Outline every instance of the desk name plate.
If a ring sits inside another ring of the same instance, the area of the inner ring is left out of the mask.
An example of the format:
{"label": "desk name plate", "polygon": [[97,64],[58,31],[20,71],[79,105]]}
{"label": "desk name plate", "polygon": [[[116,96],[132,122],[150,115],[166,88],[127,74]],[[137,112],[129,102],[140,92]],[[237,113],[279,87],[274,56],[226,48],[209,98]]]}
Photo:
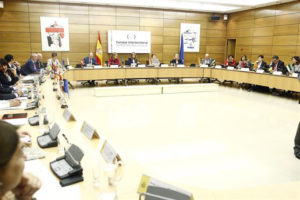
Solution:
{"label": "desk name plate", "polygon": [[89,139],[91,140],[91,139],[95,138],[99,138],[99,134],[98,133],[95,129],[96,128],[94,128],[86,122],[84,121],[81,128],[81,132]]}
{"label": "desk name plate", "polygon": [[76,121],[75,117],[74,116],[70,111],[68,108],[66,108],[63,113],[63,116],[66,121]]}

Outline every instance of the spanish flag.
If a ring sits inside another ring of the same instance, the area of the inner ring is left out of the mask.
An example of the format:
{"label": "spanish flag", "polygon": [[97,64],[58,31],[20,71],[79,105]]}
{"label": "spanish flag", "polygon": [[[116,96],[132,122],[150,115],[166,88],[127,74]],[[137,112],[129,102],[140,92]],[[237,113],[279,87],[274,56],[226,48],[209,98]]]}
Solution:
{"label": "spanish flag", "polygon": [[98,37],[96,51],[96,57],[97,63],[98,65],[102,65],[103,61],[103,51],[101,43],[100,33],[98,33]]}

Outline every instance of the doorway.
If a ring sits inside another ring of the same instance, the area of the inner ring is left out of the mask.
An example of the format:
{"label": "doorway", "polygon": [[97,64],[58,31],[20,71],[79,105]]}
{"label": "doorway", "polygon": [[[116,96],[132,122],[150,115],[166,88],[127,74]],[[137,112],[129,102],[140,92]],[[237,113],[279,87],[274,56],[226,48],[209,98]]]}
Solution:
{"label": "doorway", "polygon": [[229,55],[234,55],[235,58],[236,46],[236,39],[227,39],[226,46],[226,60]]}

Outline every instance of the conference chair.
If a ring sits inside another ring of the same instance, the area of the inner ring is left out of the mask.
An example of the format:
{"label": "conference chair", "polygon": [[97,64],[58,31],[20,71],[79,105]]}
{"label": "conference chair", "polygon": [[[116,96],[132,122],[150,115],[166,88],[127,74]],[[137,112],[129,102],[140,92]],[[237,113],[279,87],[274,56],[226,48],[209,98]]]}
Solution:
{"label": "conference chair", "polygon": [[294,153],[296,157],[296,158],[300,159],[300,123],[299,121],[298,127],[294,141],[295,144],[294,149]]}

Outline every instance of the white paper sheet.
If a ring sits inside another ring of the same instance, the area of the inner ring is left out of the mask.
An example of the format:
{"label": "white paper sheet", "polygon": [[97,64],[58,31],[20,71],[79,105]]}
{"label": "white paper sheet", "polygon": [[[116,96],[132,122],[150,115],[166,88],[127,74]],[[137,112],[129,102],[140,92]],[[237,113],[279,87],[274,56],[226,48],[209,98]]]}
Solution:
{"label": "white paper sheet", "polygon": [[59,183],[59,180],[55,178],[53,174],[50,170],[50,168],[45,167],[40,160],[35,160],[31,161],[26,161],[25,170],[25,172],[29,172],[39,177],[42,182],[42,186],[41,189],[33,196],[39,200],[52,200],[57,199],[57,200],[61,199],[80,200],[80,186],[77,184],[65,187],[61,187]]}
{"label": "white paper sheet", "polygon": [[19,119],[14,119],[2,120],[5,121],[15,126],[19,126],[23,125],[27,123],[27,118],[17,118]]}
{"label": "white paper sheet", "polygon": [[22,101],[21,105],[20,106],[12,107],[9,106],[9,100],[4,100],[6,101],[0,101],[0,110],[16,110],[25,109],[27,104],[27,103],[26,101]]}

